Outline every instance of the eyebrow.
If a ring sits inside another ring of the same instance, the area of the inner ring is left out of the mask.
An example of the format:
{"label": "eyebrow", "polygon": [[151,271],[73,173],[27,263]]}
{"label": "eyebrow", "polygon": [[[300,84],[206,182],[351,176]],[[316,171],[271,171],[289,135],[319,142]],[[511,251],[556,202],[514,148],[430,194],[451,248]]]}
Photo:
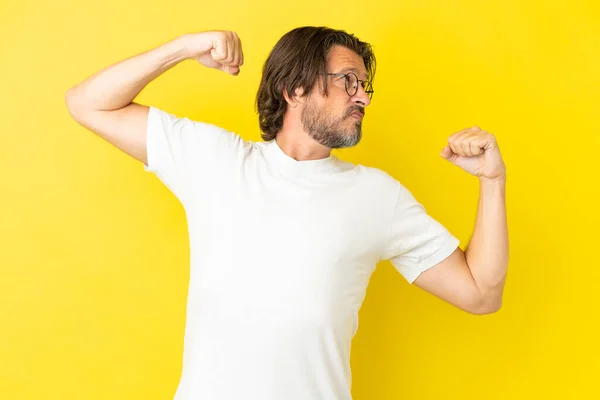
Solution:
{"label": "eyebrow", "polygon": [[[356,73],[359,77],[360,80],[360,78],[361,72],[355,68],[353,67],[345,67],[347,68],[343,68],[340,72],[352,72]],[[368,81],[368,75],[364,75],[367,77],[363,80],[365,81]]]}

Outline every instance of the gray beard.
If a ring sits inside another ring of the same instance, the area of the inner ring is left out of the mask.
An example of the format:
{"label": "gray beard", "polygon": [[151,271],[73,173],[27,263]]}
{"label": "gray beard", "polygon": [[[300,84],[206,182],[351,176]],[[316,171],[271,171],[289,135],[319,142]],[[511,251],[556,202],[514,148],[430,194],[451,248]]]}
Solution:
{"label": "gray beard", "polygon": [[328,119],[310,104],[302,113],[301,120],[303,127],[310,137],[322,145],[332,149],[336,148],[348,148],[356,145],[360,142],[362,135],[362,121],[357,121],[353,128],[349,129],[340,127],[346,118],[339,120]]}

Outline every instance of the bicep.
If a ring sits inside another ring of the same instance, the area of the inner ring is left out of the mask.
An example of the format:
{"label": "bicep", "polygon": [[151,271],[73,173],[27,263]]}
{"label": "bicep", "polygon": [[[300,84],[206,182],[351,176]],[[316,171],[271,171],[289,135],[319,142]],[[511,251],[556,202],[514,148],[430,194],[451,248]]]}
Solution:
{"label": "bicep", "polygon": [[476,313],[480,306],[482,295],[471,273],[463,250],[458,246],[455,251],[445,259],[434,266],[422,272],[415,280],[413,284],[418,287],[455,306],[469,313]]}
{"label": "bicep", "polygon": [[69,111],[74,119],[81,125],[88,129],[130,156],[147,164],[147,157],[146,136],[148,121],[149,107],[133,102],[121,109],[109,111],[85,110],[78,110],[76,105],[69,105]]}

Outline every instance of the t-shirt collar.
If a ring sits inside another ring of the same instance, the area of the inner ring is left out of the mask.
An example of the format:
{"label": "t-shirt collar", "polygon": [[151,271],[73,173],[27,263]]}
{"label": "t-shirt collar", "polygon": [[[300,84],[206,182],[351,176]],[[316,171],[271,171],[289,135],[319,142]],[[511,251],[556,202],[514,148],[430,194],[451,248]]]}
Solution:
{"label": "t-shirt collar", "polygon": [[302,172],[313,172],[318,171],[320,172],[332,169],[335,163],[336,157],[332,154],[325,158],[313,160],[306,160],[298,161],[284,153],[277,143],[276,139],[266,142],[267,153],[280,167],[292,169]]}

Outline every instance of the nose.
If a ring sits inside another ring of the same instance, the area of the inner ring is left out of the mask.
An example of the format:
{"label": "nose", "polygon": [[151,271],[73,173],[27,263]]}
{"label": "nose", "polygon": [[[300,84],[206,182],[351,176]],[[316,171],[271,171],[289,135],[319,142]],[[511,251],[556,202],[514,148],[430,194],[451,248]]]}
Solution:
{"label": "nose", "polygon": [[371,101],[368,94],[367,94],[362,86],[363,85],[358,85],[358,89],[356,93],[352,98],[353,103],[365,107],[369,105]]}

